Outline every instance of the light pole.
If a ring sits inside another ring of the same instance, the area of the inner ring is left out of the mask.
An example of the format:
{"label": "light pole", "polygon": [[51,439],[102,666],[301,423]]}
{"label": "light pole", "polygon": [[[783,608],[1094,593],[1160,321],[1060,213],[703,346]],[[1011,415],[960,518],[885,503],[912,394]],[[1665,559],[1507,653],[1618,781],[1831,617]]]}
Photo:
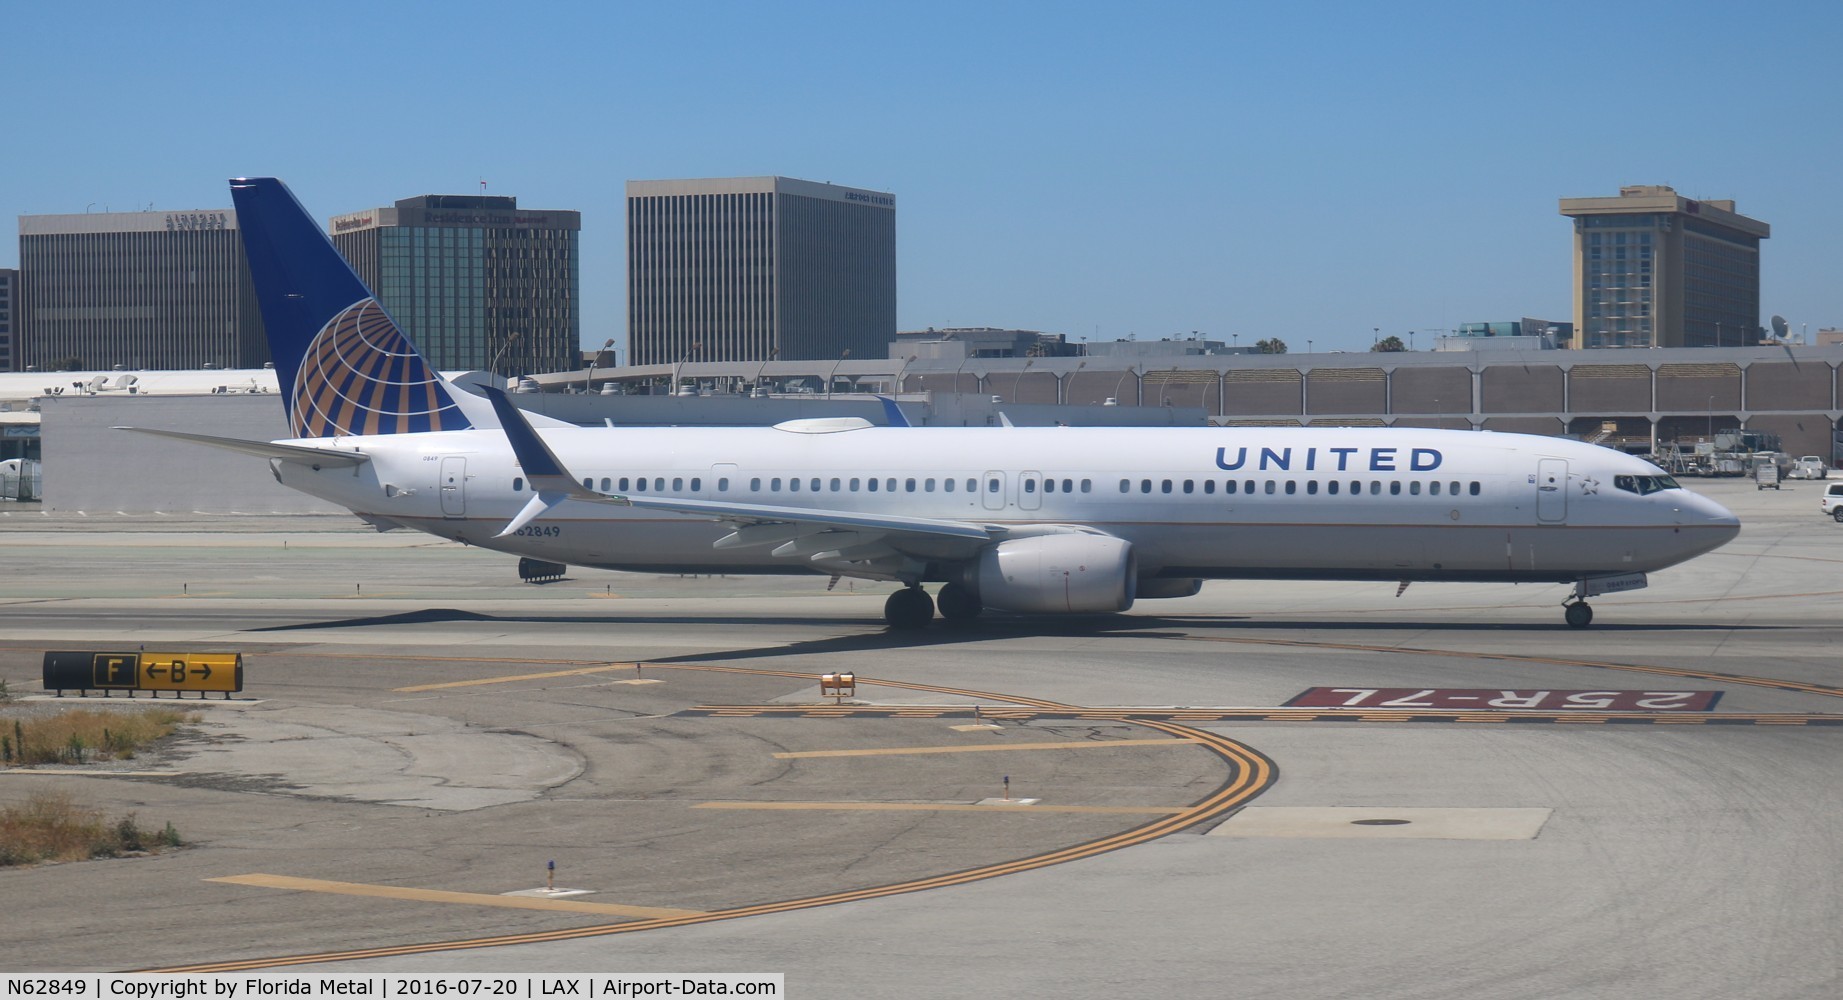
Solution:
{"label": "light pole", "polygon": [[1372,327],[1372,345],[1373,347],[1379,344],[1379,327]]}
{"label": "light pole", "polygon": [[683,364],[701,347],[701,342],[692,342],[688,349],[673,366],[672,383],[669,389],[669,395],[677,395],[679,388],[680,372]]}
{"label": "light pole", "polygon": [[501,358],[512,345],[522,337],[522,331],[515,331],[508,336],[493,357],[488,367],[489,373],[498,374],[498,365]]}
{"label": "light pole", "polygon": [[1308,355],[1314,353],[1313,349],[1313,345],[1314,341],[1310,338],[1308,338]]}
{"label": "light pole", "polygon": [[614,343],[614,339],[609,337],[590,360],[585,377],[584,393],[588,395],[592,390],[592,378],[594,369],[603,354],[605,354]]}
{"label": "light pole", "polygon": [[826,386],[826,396],[830,400],[833,390],[833,385],[837,370],[844,360],[848,358],[851,352],[850,348],[846,348],[842,352],[840,357],[833,367],[828,375]]}
{"label": "light pole", "polygon": [[1034,362],[1035,358],[1029,358],[1021,369],[1019,374],[1014,381],[1014,388],[1011,402],[1015,403],[1018,402],[1018,397],[1021,387],[1021,380],[1028,371]]}

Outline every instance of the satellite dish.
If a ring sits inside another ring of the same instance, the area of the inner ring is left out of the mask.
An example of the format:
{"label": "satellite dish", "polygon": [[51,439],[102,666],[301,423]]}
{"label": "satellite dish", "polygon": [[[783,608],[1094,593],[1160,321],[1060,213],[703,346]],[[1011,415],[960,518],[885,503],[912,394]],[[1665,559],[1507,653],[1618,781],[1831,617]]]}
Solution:
{"label": "satellite dish", "polygon": [[1787,338],[1789,331],[1789,323],[1781,316],[1776,314],[1772,316],[1770,321],[1774,337],[1777,340],[1783,341]]}

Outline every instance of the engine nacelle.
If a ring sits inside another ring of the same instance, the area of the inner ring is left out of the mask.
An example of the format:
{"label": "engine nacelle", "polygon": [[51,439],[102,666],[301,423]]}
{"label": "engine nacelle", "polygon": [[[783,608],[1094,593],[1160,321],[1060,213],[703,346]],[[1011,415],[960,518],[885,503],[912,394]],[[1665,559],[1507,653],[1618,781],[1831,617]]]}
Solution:
{"label": "engine nacelle", "polygon": [[1128,610],[1135,600],[1136,562],[1130,542],[1111,536],[1070,532],[1003,541],[980,554],[974,574],[980,603],[993,609],[1030,613],[1108,613]]}

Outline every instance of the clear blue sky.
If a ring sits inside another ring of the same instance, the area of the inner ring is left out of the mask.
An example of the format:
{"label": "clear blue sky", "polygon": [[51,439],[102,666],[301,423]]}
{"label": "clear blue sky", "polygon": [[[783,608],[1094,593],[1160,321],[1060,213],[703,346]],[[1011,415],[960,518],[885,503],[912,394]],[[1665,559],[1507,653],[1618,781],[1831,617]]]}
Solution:
{"label": "clear blue sky", "polygon": [[583,213],[583,342],[624,339],[623,182],[636,179],[777,174],[888,191],[898,195],[899,327],[1002,325],[1085,337],[1282,336],[1296,349],[1367,349],[1373,327],[1401,335],[1477,320],[1570,316],[1570,229],[1557,198],[1614,194],[1622,184],[1668,183],[1690,197],[1727,198],[1774,229],[1765,247],[1762,310],[1811,327],[1843,326],[1843,208],[1834,190],[1843,155],[1843,5],[1833,3],[1235,4],[373,3],[10,3],[0,15],[0,221],[0,267],[17,265],[16,214],[226,207],[230,175],[280,175],[319,218],[426,193],[491,192]]}

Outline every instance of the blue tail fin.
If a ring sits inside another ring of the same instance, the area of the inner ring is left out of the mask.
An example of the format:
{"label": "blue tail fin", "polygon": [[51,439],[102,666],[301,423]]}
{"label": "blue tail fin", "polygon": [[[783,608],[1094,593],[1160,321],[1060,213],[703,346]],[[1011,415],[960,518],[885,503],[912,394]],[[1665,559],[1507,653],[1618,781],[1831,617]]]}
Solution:
{"label": "blue tail fin", "polygon": [[455,399],[458,393],[437,374],[361,281],[321,229],[282,182],[273,178],[238,178],[230,182],[241,235],[291,427],[296,437],[307,438],[467,429],[475,425]]}

